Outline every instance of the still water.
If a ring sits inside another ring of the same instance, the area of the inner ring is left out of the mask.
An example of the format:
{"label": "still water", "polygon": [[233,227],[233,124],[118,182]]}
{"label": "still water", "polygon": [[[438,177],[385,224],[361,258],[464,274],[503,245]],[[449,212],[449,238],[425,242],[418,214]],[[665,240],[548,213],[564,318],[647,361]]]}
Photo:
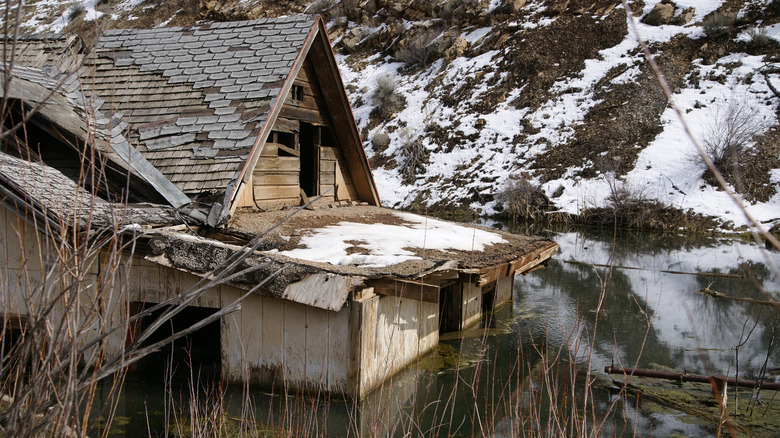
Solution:
{"label": "still water", "polygon": [[[713,435],[714,427],[679,411],[651,409],[619,395],[603,370],[605,365],[684,371],[689,373],[734,375],[738,365],[740,378],[780,381],[780,313],[773,307],[758,303],[718,298],[699,293],[704,288],[730,296],[765,301],[768,293],[780,297],[780,281],[770,267],[780,265],[780,252],[767,252],[758,244],[742,241],[596,229],[540,231],[560,244],[560,251],[545,268],[516,278],[514,300],[485,316],[482,323],[463,332],[443,335],[438,350],[399,374],[359,404],[313,396],[281,396],[239,387],[225,389],[224,401],[229,418],[246,418],[247,408],[254,413],[253,421],[278,430],[296,430],[298,435],[356,436],[421,435],[501,436],[546,435],[535,431],[568,431],[584,422],[588,430],[600,421],[600,435],[632,436]],[[160,378],[131,373],[124,386],[111,436],[162,436],[173,415],[171,406],[189,398],[187,385],[174,382],[167,394],[173,403],[165,403],[165,386]],[[588,369],[598,382],[589,393],[581,389]]]}

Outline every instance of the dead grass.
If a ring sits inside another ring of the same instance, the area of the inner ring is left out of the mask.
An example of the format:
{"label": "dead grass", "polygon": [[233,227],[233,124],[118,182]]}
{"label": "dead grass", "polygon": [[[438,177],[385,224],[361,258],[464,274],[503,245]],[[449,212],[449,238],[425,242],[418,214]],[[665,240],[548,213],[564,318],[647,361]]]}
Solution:
{"label": "dead grass", "polygon": [[496,196],[497,201],[503,206],[503,210],[502,215],[513,221],[520,220],[547,221],[546,217],[552,206],[548,198],[540,187],[533,185],[524,175],[510,177],[503,189]]}

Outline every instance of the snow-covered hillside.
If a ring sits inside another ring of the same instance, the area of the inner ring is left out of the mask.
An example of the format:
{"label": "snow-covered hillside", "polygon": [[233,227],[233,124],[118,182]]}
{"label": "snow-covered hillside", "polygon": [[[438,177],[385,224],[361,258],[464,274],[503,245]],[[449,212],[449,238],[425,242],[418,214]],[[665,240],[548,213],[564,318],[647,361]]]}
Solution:
{"label": "snow-covered hillside", "polygon": [[[255,18],[297,12],[321,13],[325,16],[384,205],[403,208],[413,205],[461,206],[489,215],[504,211],[499,193],[521,180],[542,189],[556,210],[577,215],[583,208],[607,205],[618,188],[678,209],[716,217],[740,227],[747,221],[735,203],[710,178],[678,116],[667,103],[643,56],[620,0],[489,0],[400,2],[393,0],[294,1],[284,6],[264,0],[154,2],[93,0],[65,2],[27,2],[24,30],[88,32],[94,28],[184,25],[199,20]],[[739,150],[739,168],[728,165],[727,178],[744,196],[751,214],[766,224],[780,219],[780,139],[777,117],[780,75],[780,0],[646,0],[629,1],[640,36],[648,42],[694,135],[709,145],[727,134],[716,130],[739,117],[752,134]]]}

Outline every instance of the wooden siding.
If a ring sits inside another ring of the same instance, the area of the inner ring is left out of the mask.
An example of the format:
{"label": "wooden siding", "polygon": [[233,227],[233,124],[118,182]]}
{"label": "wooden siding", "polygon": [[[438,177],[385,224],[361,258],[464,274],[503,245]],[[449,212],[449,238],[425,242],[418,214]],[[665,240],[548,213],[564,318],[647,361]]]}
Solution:
{"label": "wooden siding", "polygon": [[352,303],[360,308],[360,333],[358,361],[359,381],[359,396],[363,397],[371,390],[415,360],[420,356],[434,348],[438,342],[438,304],[415,300],[409,300],[398,297],[373,295]]}
{"label": "wooden siding", "polygon": [[[346,201],[358,201],[358,196],[343,151],[336,138],[328,108],[322,94],[315,70],[310,59],[306,59],[294,82],[294,87],[300,87],[302,94],[292,90],[287,96],[272,131],[298,134],[301,129],[301,123],[308,123],[316,128],[329,130],[332,144],[321,144],[319,135],[315,136],[317,151],[317,186],[318,194],[325,194],[318,204],[328,204]],[[273,132],[263,148],[252,177],[252,196],[241,199],[238,206],[253,206],[261,209],[300,205],[301,201],[301,186],[300,182],[301,162],[300,156],[283,145],[274,142]],[[295,145],[295,151],[300,151],[300,145]]]}

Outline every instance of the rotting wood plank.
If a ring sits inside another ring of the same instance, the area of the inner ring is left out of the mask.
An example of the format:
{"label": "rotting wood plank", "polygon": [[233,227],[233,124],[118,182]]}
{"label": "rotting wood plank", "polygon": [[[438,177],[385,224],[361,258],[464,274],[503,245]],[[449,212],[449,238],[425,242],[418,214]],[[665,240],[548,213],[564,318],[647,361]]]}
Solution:
{"label": "rotting wood plank", "polygon": [[336,148],[331,146],[321,146],[321,159],[326,160],[336,161],[337,159]]}
{"label": "rotting wood plank", "polygon": [[558,244],[553,242],[548,242],[532,250],[513,261],[509,262],[507,266],[502,265],[476,269],[467,269],[461,270],[460,279],[465,282],[473,283],[480,287],[497,280],[499,277],[526,273],[536,266],[544,262],[557,252],[558,248]]}
{"label": "rotting wood plank", "polygon": [[320,183],[321,187],[327,187],[329,188],[335,184],[335,173],[331,171],[332,172],[321,172],[320,175]]}
{"label": "rotting wood plank", "polygon": [[278,151],[282,151],[286,153],[296,157],[300,157],[300,151],[294,149],[289,147],[282,144],[277,144]]}
{"label": "rotting wood plank", "polygon": [[[278,150],[277,143],[267,142],[266,141],[263,148],[261,153],[261,157],[272,156],[278,156]],[[265,158],[261,158],[262,161]]]}
{"label": "rotting wood plank", "polygon": [[323,172],[335,172],[336,162],[337,161],[329,160],[324,160],[320,162],[320,171]]}
{"label": "rotting wood plank", "polygon": [[300,159],[297,157],[265,157],[262,159],[257,161],[256,171],[291,171],[300,172]]}
{"label": "rotting wood plank", "polygon": [[440,288],[436,285],[426,283],[418,281],[387,278],[373,279],[365,281],[367,285],[374,288],[374,292],[379,295],[395,296],[403,298],[435,303],[438,303],[439,299]]}
{"label": "rotting wood plank", "polygon": [[350,334],[349,319],[351,311],[350,307],[344,307],[339,313],[328,313],[328,369],[327,384],[330,392],[346,396],[351,395],[347,393],[350,354],[349,347],[349,340]]}
{"label": "rotting wood plank", "polygon": [[299,195],[300,188],[296,185],[262,185],[264,186],[256,185],[254,187],[256,192],[260,191],[263,193],[256,193],[255,197],[258,200],[293,198]]}
{"label": "rotting wood plank", "polygon": [[273,130],[276,131],[291,133],[299,132],[300,128],[300,121],[296,120],[286,119],[288,118],[278,117],[274,125]]}
{"label": "rotting wood plank", "polygon": [[355,124],[343,84],[339,83],[340,76],[334,60],[327,54],[332,52],[325,39],[319,38],[312,45],[309,53],[312,63],[315,67],[315,74],[325,101],[330,110],[329,114],[335,135],[339,140],[358,195],[359,199],[367,202],[372,205],[378,205],[379,200],[367,160],[362,150],[362,143]]}
{"label": "rotting wood plank", "polygon": [[299,108],[289,105],[284,105],[280,112],[280,116],[291,119],[295,119],[314,123],[325,124],[325,120],[318,111],[314,110]]}
{"label": "rotting wood plank", "polygon": [[291,206],[295,206],[300,205],[300,196],[292,198],[265,199],[263,198],[257,199],[258,192],[261,187],[256,187],[255,194],[255,206],[262,209],[272,209],[282,207]]}
{"label": "rotting wood plank", "polygon": [[253,185],[258,186],[264,186],[268,185],[272,186],[285,185],[299,185],[299,176],[297,172],[289,172],[285,173],[279,172],[270,173],[262,172],[258,172],[253,175]]}
{"label": "rotting wood plank", "polygon": [[363,279],[359,277],[353,277],[327,273],[310,274],[297,282],[289,284],[284,291],[281,298],[290,300],[315,307],[338,312],[346,301],[348,295],[352,288],[362,283]]}
{"label": "rotting wood plank", "polygon": [[360,373],[362,362],[363,341],[362,343],[363,303],[359,299],[351,302],[349,308],[347,342],[348,349],[347,368],[347,386],[346,390],[347,394],[357,398],[361,396],[360,384],[361,378]]}
{"label": "rotting wood plank", "polygon": [[448,269],[444,270],[440,270],[424,276],[423,279],[424,283],[433,284],[442,287],[453,280],[457,280],[459,277],[459,272],[455,269]]}
{"label": "rotting wood plank", "polygon": [[305,342],[305,351],[306,389],[310,391],[327,391],[329,368],[328,353],[330,332],[328,319],[330,313],[313,307],[306,307],[305,312],[305,329],[306,333]]}
{"label": "rotting wood plank", "polygon": [[304,95],[303,100],[298,100],[288,99],[285,105],[290,105],[296,107],[300,109],[315,111],[322,113],[323,112],[324,102],[321,102],[320,100],[313,96]]}

